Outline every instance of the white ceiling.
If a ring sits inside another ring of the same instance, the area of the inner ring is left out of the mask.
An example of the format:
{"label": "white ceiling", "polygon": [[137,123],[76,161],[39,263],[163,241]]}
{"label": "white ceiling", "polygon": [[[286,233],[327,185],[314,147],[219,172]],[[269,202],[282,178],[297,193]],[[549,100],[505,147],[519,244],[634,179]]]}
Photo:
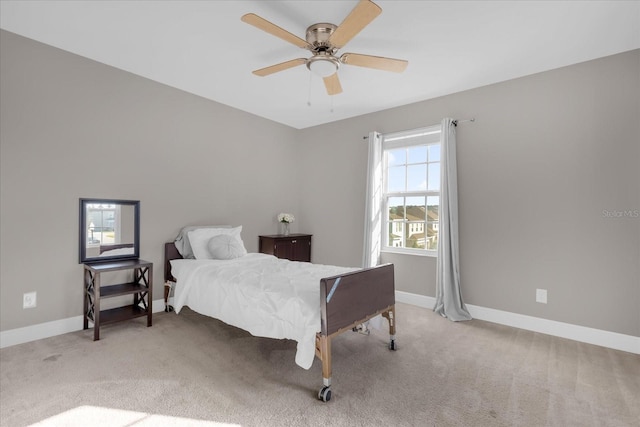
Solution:
{"label": "white ceiling", "polygon": [[0,24],[1,28],[194,94],[300,129],[448,94],[634,49],[640,48],[640,1],[375,1],[384,11],[338,53],[353,52],[409,60],[407,70],[401,74],[344,65],[339,72],[344,93],[332,97],[327,96],[322,82],[302,65],[267,77],[257,77],[250,71],[299,57],[309,57],[310,53],[240,21],[242,14],[253,12],[302,38],[308,25],[320,22],[340,24],[356,4],[357,0],[323,1],[1,1],[0,6]]}

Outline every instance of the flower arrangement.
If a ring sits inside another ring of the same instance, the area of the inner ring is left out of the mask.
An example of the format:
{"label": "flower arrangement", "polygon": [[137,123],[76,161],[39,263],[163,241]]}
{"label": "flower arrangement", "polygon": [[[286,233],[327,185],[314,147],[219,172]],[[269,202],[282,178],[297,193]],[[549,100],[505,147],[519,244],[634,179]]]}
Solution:
{"label": "flower arrangement", "polygon": [[287,224],[291,223],[295,221],[295,216],[289,213],[280,213],[277,218],[278,218],[278,221],[282,223],[287,223]]}

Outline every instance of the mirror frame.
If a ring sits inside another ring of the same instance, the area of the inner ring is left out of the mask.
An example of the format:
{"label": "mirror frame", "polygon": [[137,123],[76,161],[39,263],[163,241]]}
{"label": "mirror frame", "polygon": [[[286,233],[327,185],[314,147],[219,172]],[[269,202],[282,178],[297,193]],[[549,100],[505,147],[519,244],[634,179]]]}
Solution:
{"label": "mirror frame", "polygon": [[[89,198],[80,198],[79,209],[79,263],[92,263],[121,260],[132,260],[139,259],[140,245],[140,201],[132,200],[105,199]],[[88,257],[87,254],[87,206],[90,204],[113,204],[134,206],[134,235],[133,248],[134,250],[132,254],[95,257]]]}

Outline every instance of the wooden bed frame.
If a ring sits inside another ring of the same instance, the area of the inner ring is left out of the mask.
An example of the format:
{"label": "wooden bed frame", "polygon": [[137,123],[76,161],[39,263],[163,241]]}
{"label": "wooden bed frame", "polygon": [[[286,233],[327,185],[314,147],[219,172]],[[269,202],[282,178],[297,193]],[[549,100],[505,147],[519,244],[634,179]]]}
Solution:
{"label": "wooden bed frame", "polygon": [[[343,332],[354,330],[361,324],[378,315],[382,315],[388,320],[390,337],[389,350],[396,350],[395,335],[395,300],[394,267],[392,263],[360,270],[340,275],[320,279],[321,332],[316,335],[316,355],[322,362],[323,385],[318,394],[319,399],[327,403],[331,398],[331,339]],[[182,259],[173,242],[165,243],[165,258],[164,269],[165,283],[177,281],[172,275],[170,261],[174,259]],[[170,286],[165,285],[165,298],[166,312],[172,310],[168,305]]]}

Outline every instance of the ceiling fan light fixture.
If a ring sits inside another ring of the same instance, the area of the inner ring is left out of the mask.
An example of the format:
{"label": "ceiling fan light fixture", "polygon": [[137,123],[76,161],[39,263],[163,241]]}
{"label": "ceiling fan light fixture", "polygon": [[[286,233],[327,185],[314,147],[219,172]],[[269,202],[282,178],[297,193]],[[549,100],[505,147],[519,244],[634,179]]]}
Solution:
{"label": "ceiling fan light fixture", "polygon": [[332,56],[314,56],[307,61],[307,67],[310,71],[319,76],[323,78],[330,76],[336,73],[339,67],[339,63],[338,59]]}

